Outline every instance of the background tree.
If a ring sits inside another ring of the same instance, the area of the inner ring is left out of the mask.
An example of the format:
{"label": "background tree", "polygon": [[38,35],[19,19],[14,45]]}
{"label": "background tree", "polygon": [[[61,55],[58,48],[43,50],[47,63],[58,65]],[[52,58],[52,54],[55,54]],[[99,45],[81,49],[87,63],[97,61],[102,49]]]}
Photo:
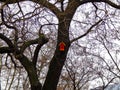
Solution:
{"label": "background tree", "polygon": [[[27,73],[30,82],[31,88],[31,90],[56,90],[60,75],[65,62],[66,61],[68,52],[70,47],[78,40],[84,37],[88,40],[91,40],[91,36],[89,36],[89,32],[91,35],[96,36],[96,33],[102,35],[101,33],[105,33],[103,32],[100,33],[97,31],[102,30],[100,31],[105,30],[105,28],[101,29],[102,25],[106,27],[107,20],[111,21],[108,18],[108,11],[106,10],[106,6],[110,7],[111,6],[117,9],[120,9],[119,3],[118,1],[114,3],[113,1],[107,0],[63,0],[59,1],[53,0],[54,1],[46,0],[33,0],[35,9],[31,12],[23,11],[23,7],[22,4],[24,0],[8,0],[4,1],[0,1],[5,3],[2,5],[1,10],[1,28],[0,39],[5,42],[2,42],[3,46],[1,47],[0,48],[0,54],[7,53],[6,57],[6,62],[10,59],[14,66],[14,71],[16,71],[16,68],[21,66],[22,65]],[[57,25],[57,37],[55,41],[56,45],[54,49],[53,50],[55,49],[55,51],[49,63],[48,71],[43,85],[40,82],[38,73],[37,69],[38,69],[37,65],[39,66],[38,60],[39,52],[42,46],[48,42],[48,38],[46,38],[44,34],[41,33],[42,29],[46,29],[45,26],[47,26],[48,30],[49,31],[54,28],[55,31]],[[84,13],[85,15],[86,16],[82,19],[86,19],[81,22],[76,20],[75,21],[73,16],[75,16],[76,12],[80,5],[80,8],[87,4],[91,6],[90,12],[88,9],[88,13]],[[88,59],[92,60],[92,56],[95,52],[91,50],[90,48],[92,47],[84,46],[83,44],[83,51],[85,55],[81,55],[83,54],[81,53],[78,54],[82,56],[81,58],[85,58],[85,56],[89,58]],[[57,17],[57,22],[53,23],[50,23],[53,21],[49,21],[50,16],[48,18],[41,15],[46,15],[47,17],[48,12],[51,17],[51,18],[56,17],[55,20]],[[65,49],[62,53],[59,49],[59,43],[64,41],[65,45]],[[74,27],[72,27],[74,23],[75,22],[81,27],[73,29]],[[38,24],[35,26],[40,28],[39,29],[34,31],[35,27],[32,27],[33,24]],[[44,21],[40,23],[35,21],[40,20],[40,19]],[[77,34],[73,33],[73,30],[77,30]],[[99,44],[97,43],[93,43],[93,41],[92,40],[92,45]],[[107,48],[105,47],[109,55],[111,56]],[[77,46],[81,46],[79,41]],[[80,30],[80,32],[78,35],[78,30]],[[90,53],[86,54],[88,50],[89,52]],[[14,5],[12,6],[8,5],[10,4]],[[47,21],[47,24],[43,23]],[[100,6],[99,4],[104,3]],[[95,67],[94,65],[90,68]],[[14,11],[13,8],[15,8],[16,9]],[[114,23],[108,23],[108,24],[112,24]],[[103,42],[102,44],[105,46]],[[36,34],[36,37],[32,37],[35,36]],[[12,67],[12,63],[11,66],[9,67]],[[18,10],[16,10],[17,7]],[[19,63],[20,61],[21,65]],[[103,7],[101,8],[98,7]],[[89,21],[92,20],[91,22]]]}

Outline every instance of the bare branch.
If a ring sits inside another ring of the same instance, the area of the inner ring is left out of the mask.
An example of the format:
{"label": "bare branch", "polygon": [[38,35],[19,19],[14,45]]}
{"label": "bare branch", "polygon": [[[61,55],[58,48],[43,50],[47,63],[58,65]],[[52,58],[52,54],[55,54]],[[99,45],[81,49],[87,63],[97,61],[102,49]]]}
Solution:
{"label": "bare branch", "polygon": [[117,77],[120,78],[120,76],[114,72],[111,68],[111,67],[105,59],[99,55],[96,55],[92,53],[88,52],[85,52],[88,54],[98,58],[104,62],[108,68],[109,69],[105,68]]}
{"label": "bare branch", "polygon": [[12,53],[14,51],[12,50],[8,47],[0,47],[0,54],[7,53]]}
{"label": "bare branch", "polygon": [[36,66],[38,56],[40,48],[46,43],[48,42],[48,41],[47,37],[46,39],[43,35],[39,37],[41,37],[41,41],[40,39],[39,42],[36,48],[34,54],[33,59],[32,63],[33,61],[34,66]]}
{"label": "bare branch", "polygon": [[4,12],[2,7],[1,12],[1,16],[2,22],[7,28],[15,30],[15,44],[17,42],[18,38],[18,31],[16,27],[14,26],[8,25],[5,20],[4,17]]}
{"label": "bare branch", "polygon": [[44,6],[45,7],[51,10],[54,14],[58,16],[58,15],[60,12],[60,10],[54,5],[50,3],[46,0],[38,0],[40,1],[36,0],[33,0],[33,2],[39,3],[39,4]]}
{"label": "bare branch", "polygon": [[0,39],[1,39],[7,43],[10,48],[14,48],[14,46],[10,39],[6,37],[6,36],[1,33],[0,34]]}
{"label": "bare branch", "polygon": [[19,48],[21,48],[21,52],[24,52],[25,49],[31,45],[35,44],[39,44],[38,43],[39,38],[33,40],[31,40],[24,42],[22,46]]}
{"label": "bare branch", "polygon": [[113,0],[109,1],[111,0],[76,0],[79,4],[80,5],[91,2],[93,3],[94,2],[102,2],[106,3],[115,8],[120,9],[120,5],[118,5],[113,2],[111,1]]}
{"label": "bare branch", "polygon": [[114,63],[120,73],[120,69],[117,63],[117,61],[116,63],[112,55],[107,47],[103,41],[103,45],[107,51],[108,54]]}
{"label": "bare branch", "polygon": [[11,4],[24,1],[30,1],[28,0],[0,0],[0,2],[4,2],[6,4]]}
{"label": "bare branch", "polygon": [[14,59],[12,54],[8,53],[8,55],[11,59],[11,60],[14,65],[15,70],[17,68],[24,68],[22,66],[18,66]]}
{"label": "bare branch", "polygon": [[[56,15],[61,12],[60,11],[55,5],[54,5],[50,3],[46,0],[30,0],[36,3],[40,4],[47,8],[48,8]],[[76,1],[76,2],[80,4],[78,5],[80,5],[91,2],[102,2],[106,3],[115,8],[120,9],[120,5],[118,5],[113,2],[109,0],[69,0],[70,2],[72,1]],[[0,0],[1,2],[5,2],[7,4],[13,4],[19,2],[26,1],[30,1],[28,0]]]}
{"label": "bare branch", "polygon": [[78,37],[73,39],[72,41],[71,39],[71,43],[81,38],[82,38],[88,34],[89,34],[90,31],[91,33],[92,28],[93,28],[97,25],[103,20],[101,18],[100,20],[90,27],[87,31],[87,32],[82,35]]}
{"label": "bare branch", "polygon": [[[39,4],[49,9],[56,15],[58,15],[60,12],[60,10],[54,5],[50,3],[46,0],[31,0],[31,1]],[[12,4],[24,1],[30,1],[28,0],[0,0],[1,2],[5,2],[7,4]]]}
{"label": "bare branch", "polygon": [[1,18],[3,23],[7,28],[17,30],[16,27],[8,25],[5,21],[4,18],[4,12],[2,8],[1,11]]}
{"label": "bare branch", "polygon": [[120,5],[118,5],[114,3],[109,0],[101,0],[104,2],[115,8],[120,9]]}
{"label": "bare branch", "polygon": [[25,49],[31,45],[35,44],[39,44],[41,46],[48,42],[48,40],[42,33],[39,37],[39,38],[32,40],[30,40],[26,42],[25,41],[21,47],[21,52],[24,52]]}

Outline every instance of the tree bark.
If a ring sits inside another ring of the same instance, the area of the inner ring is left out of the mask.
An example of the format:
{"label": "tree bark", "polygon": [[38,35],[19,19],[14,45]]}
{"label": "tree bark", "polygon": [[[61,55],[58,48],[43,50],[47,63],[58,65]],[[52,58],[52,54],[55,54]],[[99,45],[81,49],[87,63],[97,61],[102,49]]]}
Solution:
{"label": "tree bark", "polygon": [[42,85],[40,83],[38,77],[37,72],[35,68],[33,63],[30,61],[29,61],[27,57],[20,53],[18,52],[20,51],[16,51],[15,55],[14,53],[15,58],[19,60],[20,62],[24,67],[27,72],[29,79],[31,87],[31,90],[41,90]]}
{"label": "tree bark", "polygon": [[39,83],[38,85],[34,86],[31,85],[31,90],[41,90],[42,85]]}
{"label": "tree bark", "polygon": [[[56,90],[57,83],[58,83],[62,68],[66,59],[67,54],[70,44],[69,35],[68,30],[65,26],[64,22],[62,20],[62,23],[59,23],[58,35],[58,39],[55,53],[50,63],[48,73],[46,77],[46,79],[43,87],[42,90]],[[59,49],[59,43],[63,41],[66,45],[65,47],[65,51],[61,52]]]}
{"label": "tree bark", "polygon": [[[57,44],[55,52],[53,57],[50,63],[48,72],[46,78],[45,82],[43,86],[42,90],[55,90],[57,89],[57,85],[59,80],[59,78],[61,74],[62,69],[66,60],[67,54],[70,46],[69,31],[70,24],[72,20],[74,14],[76,10],[79,5],[76,1],[73,1],[69,2],[69,3],[65,11],[65,12],[58,13],[60,14],[57,16],[59,21],[58,30]],[[61,52],[59,49],[59,44],[60,42],[64,42],[66,44],[65,49],[65,51]]]}

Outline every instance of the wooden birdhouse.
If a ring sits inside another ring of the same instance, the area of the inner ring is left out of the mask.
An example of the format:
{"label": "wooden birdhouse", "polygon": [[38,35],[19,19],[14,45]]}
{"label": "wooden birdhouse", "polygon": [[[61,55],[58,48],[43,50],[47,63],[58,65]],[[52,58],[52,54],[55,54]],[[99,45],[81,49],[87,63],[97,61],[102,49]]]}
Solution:
{"label": "wooden birdhouse", "polygon": [[59,43],[59,49],[60,51],[64,51],[65,49],[66,44],[62,41],[62,42]]}

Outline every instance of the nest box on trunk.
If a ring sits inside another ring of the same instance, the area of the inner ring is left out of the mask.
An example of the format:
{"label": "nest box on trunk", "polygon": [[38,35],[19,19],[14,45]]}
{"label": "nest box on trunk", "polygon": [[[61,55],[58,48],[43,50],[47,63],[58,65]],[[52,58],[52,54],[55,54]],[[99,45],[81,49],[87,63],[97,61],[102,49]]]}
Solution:
{"label": "nest box on trunk", "polygon": [[65,50],[66,45],[63,41],[59,43],[59,50],[61,51],[65,51]]}

